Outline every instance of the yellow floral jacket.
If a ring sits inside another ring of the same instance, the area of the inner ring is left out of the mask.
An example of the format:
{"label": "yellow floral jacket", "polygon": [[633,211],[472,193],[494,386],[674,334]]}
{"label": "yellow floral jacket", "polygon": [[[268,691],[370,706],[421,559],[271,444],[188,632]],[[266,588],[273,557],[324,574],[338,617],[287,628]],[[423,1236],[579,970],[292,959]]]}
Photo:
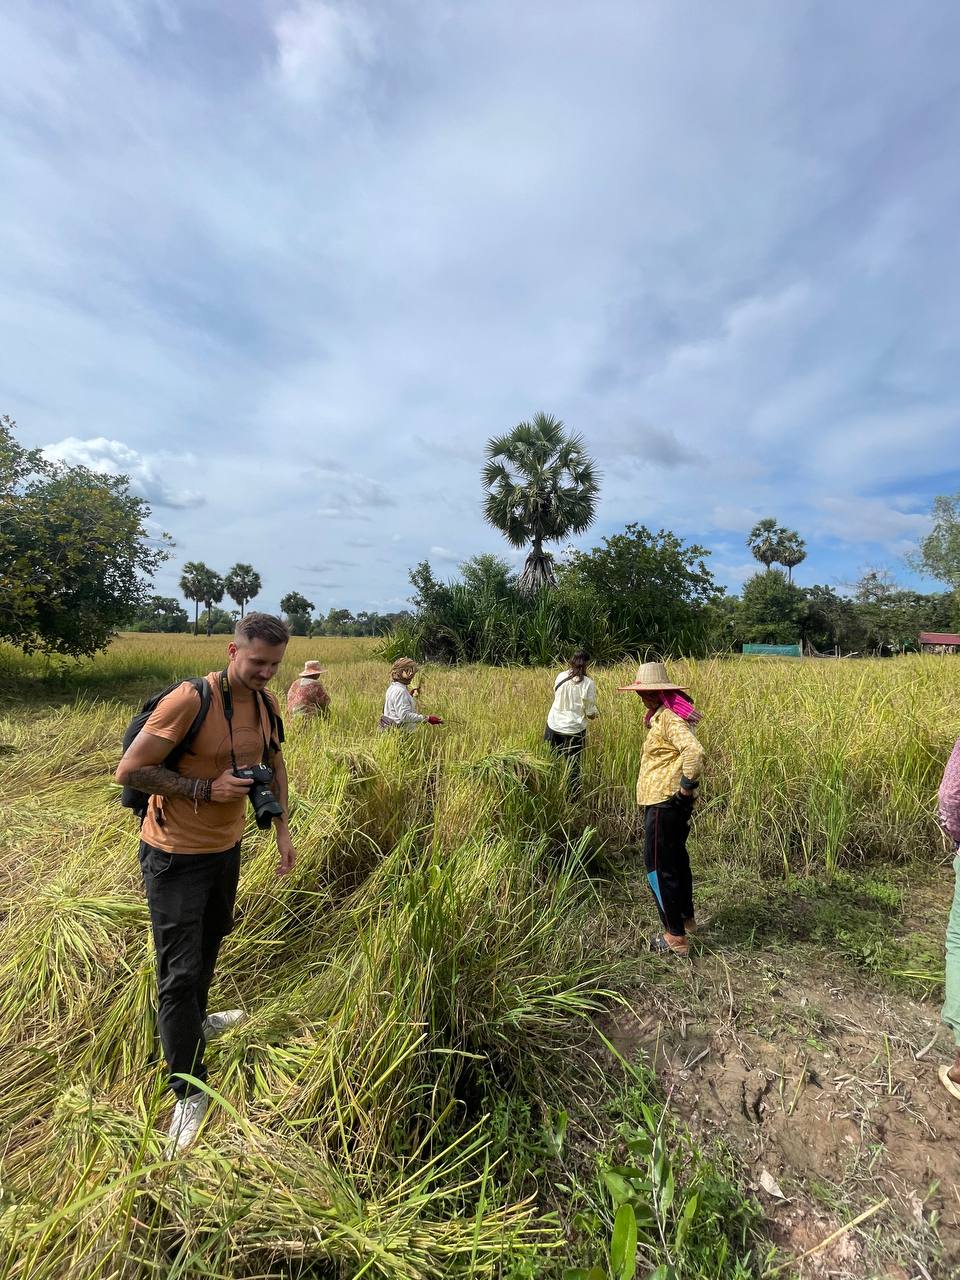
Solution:
{"label": "yellow floral jacket", "polygon": [[686,721],[664,706],[653,713],[642,750],[640,769],[637,784],[637,804],[643,806],[660,803],[677,792],[682,782],[684,786],[697,786],[702,772],[704,761],[704,749]]}

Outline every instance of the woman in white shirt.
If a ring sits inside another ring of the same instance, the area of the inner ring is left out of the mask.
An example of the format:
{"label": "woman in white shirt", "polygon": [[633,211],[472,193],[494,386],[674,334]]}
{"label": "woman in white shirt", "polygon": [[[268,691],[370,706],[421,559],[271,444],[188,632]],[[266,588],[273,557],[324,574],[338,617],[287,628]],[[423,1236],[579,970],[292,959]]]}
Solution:
{"label": "woman in white shirt", "polygon": [[420,722],[438,726],[443,723],[442,719],[434,715],[423,715],[417,712],[412,695],[408,687],[419,668],[416,662],[409,658],[399,658],[394,662],[390,672],[391,681],[385,696],[384,711],[379,723],[380,729],[401,728],[407,731],[413,731]]}
{"label": "woman in white shirt", "polygon": [[596,718],[598,714],[595,683],[587,674],[588,655],[581,649],[571,657],[568,669],[558,675],[554,684],[554,699],[548,715],[544,738],[559,756],[566,759],[569,765],[568,793],[575,798],[580,793],[580,756],[585,744],[587,722]]}

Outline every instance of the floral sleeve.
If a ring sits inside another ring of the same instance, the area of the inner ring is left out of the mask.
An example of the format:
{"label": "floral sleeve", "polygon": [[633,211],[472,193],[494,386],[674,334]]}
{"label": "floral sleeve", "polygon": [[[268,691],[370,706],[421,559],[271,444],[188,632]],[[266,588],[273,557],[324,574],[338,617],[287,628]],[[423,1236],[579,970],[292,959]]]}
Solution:
{"label": "floral sleeve", "polygon": [[960,845],[960,740],[957,741],[947,765],[939,788],[939,813],[941,823],[952,839]]}

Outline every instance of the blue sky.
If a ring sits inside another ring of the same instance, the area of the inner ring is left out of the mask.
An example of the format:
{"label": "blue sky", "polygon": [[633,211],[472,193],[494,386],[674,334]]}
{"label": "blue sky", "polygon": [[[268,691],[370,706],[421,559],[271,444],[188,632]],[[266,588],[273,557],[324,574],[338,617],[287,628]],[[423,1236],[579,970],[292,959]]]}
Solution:
{"label": "blue sky", "polygon": [[17,418],[22,440],[64,458],[127,473],[179,545],[157,588],[173,592],[182,561],[253,562],[265,579],[260,608],[296,587],[319,607],[401,608],[408,594],[407,569],[425,556],[445,575],[466,555],[505,546],[481,519],[479,473],[485,440],[543,408],[582,433],[604,476],[599,518],[582,546],[635,520],[709,545],[717,578],[734,588],[752,568],[743,540],[754,520],[771,513],[808,538],[799,582],[851,583],[865,567],[888,566],[908,581],[901,557],[923,532],[932,495],[960,489],[960,163],[960,8],[950,2],[749,3],[517,0],[8,0],[0,14],[0,289],[0,409]]}

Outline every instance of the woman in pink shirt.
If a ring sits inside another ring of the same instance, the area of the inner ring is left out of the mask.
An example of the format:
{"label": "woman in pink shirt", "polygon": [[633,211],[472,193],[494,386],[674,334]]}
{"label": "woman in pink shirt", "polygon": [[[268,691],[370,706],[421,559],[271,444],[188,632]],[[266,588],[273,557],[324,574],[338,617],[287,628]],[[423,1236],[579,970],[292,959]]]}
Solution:
{"label": "woman in pink shirt", "polygon": [[319,661],[311,660],[306,662],[303,669],[288,689],[287,698],[287,709],[292,717],[303,717],[324,716],[329,712],[330,698],[319,678],[325,671]]}
{"label": "woman in pink shirt", "polygon": [[952,1066],[942,1065],[939,1070],[940,1082],[960,1102],[960,740],[953,749],[939,789],[939,812],[941,824],[958,851],[954,861],[956,887],[946,933],[945,998],[941,1020],[953,1031],[958,1050]]}

